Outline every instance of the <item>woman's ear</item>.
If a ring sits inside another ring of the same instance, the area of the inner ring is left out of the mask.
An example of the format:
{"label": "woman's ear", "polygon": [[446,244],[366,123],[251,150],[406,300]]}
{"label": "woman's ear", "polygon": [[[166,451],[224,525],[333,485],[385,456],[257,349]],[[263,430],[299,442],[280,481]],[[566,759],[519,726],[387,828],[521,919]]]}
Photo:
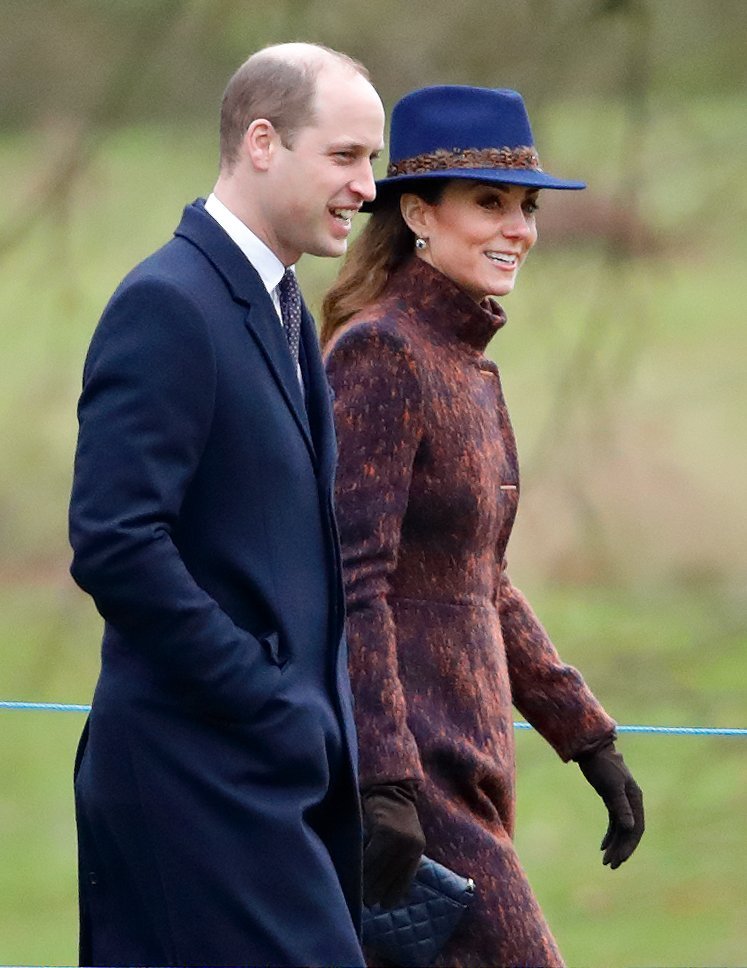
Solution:
{"label": "woman's ear", "polygon": [[400,208],[403,219],[412,232],[418,237],[428,238],[430,205],[419,196],[411,193],[403,193],[400,198]]}

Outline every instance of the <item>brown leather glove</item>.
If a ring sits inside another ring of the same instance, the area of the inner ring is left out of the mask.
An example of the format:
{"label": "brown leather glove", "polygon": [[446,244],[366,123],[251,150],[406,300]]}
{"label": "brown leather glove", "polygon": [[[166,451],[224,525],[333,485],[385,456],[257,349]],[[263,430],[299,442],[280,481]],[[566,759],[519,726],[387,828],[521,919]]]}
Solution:
{"label": "brown leather glove", "polygon": [[603,864],[615,869],[628,859],[636,848],[644,831],[644,814],[642,793],[624,762],[622,755],[616,751],[613,742],[609,741],[595,751],[577,756],[576,761],[585,777],[605,803],[609,816],[609,825],[600,849],[604,851]]}
{"label": "brown leather glove", "polygon": [[425,847],[425,840],[416,809],[416,786],[406,780],[398,783],[372,785],[362,791],[363,820],[366,837],[363,858],[363,900],[366,905],[380,904],[386,908],[392,907],[407,893]]}

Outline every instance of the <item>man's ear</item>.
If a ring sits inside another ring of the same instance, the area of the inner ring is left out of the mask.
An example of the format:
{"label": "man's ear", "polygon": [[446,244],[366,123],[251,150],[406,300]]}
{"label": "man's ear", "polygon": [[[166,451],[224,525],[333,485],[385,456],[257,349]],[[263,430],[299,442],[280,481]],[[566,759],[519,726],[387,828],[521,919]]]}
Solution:
{"label": "man's ear", "polygon": [[242,150],[256,171],[268,171],[272,157],[280,145],[280,138],[271,122],[262,118],[254,120],[249,126],[242,140]]}
{"label": "man's ear", "polygon": [[431,206],[419,196],[411,193],[403,193],[400,198],[400,208],[403,219],[412,232],[419,237],[428,238],[428,231],[430,223],[430,212]]}

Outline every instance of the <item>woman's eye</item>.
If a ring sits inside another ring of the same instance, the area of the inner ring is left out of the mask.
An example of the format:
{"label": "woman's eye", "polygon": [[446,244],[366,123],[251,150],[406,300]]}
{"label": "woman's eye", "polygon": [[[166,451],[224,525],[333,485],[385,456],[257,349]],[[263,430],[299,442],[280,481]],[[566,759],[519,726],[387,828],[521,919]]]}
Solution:
{"label": "woman's eye", "polygon": [[533,214],[537,212],[539,208],[538,202],[534,200],[527,200],[524,204],[523,208],[526,214]]}

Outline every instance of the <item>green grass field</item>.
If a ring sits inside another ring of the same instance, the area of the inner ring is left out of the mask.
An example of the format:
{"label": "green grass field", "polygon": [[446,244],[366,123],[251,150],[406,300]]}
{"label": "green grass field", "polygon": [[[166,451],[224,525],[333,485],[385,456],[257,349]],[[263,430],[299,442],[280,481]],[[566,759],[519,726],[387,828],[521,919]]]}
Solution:
{"label": "green grass field", "polygon": [[[617,872],[602,867],[598,845],[605,828],[604,809],[573,764],[564,766],[534,732],[517,734],[519,785],[517,847],[570,966],[742,965],[747,944],[742,908],[747,882],[743,860],[747,846],[743,815],[747,784],[745,739],[625,735],[619,743],[645,792],[648,828],[637,854]],[[532,597],[568,660],[581,665],[595,691],[622,722],[743,726],[745,666],[744,637],[720,600],[694,602],[692,596],[641,596],[576,588]],[[0,711],[3,734],[2,840],[0,958],[4,964],[73,964],[75,959],[76,923],[75,847],[71,789],[72,760],[83,717],[73,713]],[[86,599],[72,588],[22,586],[2,589],[0,639],[4,647],[4,682],[8,697],[88,702],[95,676],[99,621]]]}
{"label": "green grass field", "polygon": [[[649,123],[666,147],[661,167],[635,183],[637,213],[659,241],[654,249],[615,254],[592,232],[583,244],[540,246],[523,271],[517,292],[504,302],[511,321],[490,349],[500,364],[523,459],[522,509],[509,553],[513,578],[526,591],[566,659],[582,668],[593,689],[620,723],[746,727],[747,633],[744,586],[747,532],[742,505],[745,484],[743,332],[745,190],[734,185],[735,159],[726,152],[710,183],[692,163],[692,145],[707,136],[716,155],[721,131],[745,130],[740,105],[727,102],[661,110]],[[41,174],[57,161],[43,131],[0,139],[0,176],[15,187],[8,220],[0,225],[0,267],[5,309],[1,335],[4,363],[0,392],[0,659],[0,698],[88,703],[97,672],[100,626],[95,610],[67,577],[66,513],[80,372],[89,335],[110,292],[129,267],[168,237],[185,201],[210,190],[215,172],[212,132],[151,127],[109,133],[76,184],[30,227],[21,219],[17,244],[4,231],[40,196]],[[603,807],[573,765],[563,766],[535,733],[517,735],[519,768],[518,849],[570,966],[745,965],[747,739],[624,735],[620,744],[646,796],[648,830],[635,858],[615,873],[602,867],[598,846],[605,828]],[[3,740],[0,758],[0,964],[73,964],[76,957],[75,841],[72,808],[72,761],[83,718],[79,714],[0,711]],[[627,182],[618,164],[626,123],[618,111],[576,104],[544,121],[548,168],[599,175],[600,189],[617,196]],[[306,259],[299,272],[312,306],[337,269],[335,262]]]}

